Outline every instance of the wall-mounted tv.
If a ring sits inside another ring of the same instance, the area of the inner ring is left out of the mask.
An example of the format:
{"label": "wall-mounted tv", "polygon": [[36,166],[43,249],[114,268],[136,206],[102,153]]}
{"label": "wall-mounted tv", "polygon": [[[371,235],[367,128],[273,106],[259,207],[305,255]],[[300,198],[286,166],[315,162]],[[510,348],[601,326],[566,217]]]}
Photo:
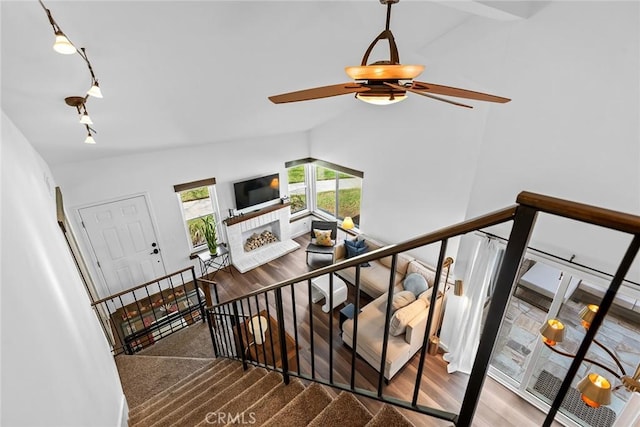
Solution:
{"label": "wall-mounted tv", "polygon": [[236,205],[237,210],[243,209],[280,198],[279,181],[279,174],[277,173],[234,183],[234,190]]}

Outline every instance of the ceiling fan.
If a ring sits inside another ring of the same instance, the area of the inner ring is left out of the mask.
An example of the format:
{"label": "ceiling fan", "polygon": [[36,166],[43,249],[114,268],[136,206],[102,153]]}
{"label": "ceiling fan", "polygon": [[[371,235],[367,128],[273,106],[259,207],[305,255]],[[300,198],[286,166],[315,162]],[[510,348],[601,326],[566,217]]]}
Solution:
{"label": "ceiling fan", "polygon": [[[380,3],[387,6],[386,27],[367,48],[360,66],[345,67],[346,74],[356,81],[334,85],[319,87],[272,96],[268,98],[276,104],[302,101],[355,93],[356,98],[366,102],[378,105],[388,105],[405,99],[408,91],[413,93],[466,108],[474,107],[437,96],[433,94],[500,103],[510,102],[509,98],[453,87],[412,80],[423,72],[424,65],[400,65],[398,50],[392,33],[389,28],[392,5],[400,0],[380,0]],[[367,65],[368,58],[377,42],[385,39],[389,41],[390,60],[377,61]]]}

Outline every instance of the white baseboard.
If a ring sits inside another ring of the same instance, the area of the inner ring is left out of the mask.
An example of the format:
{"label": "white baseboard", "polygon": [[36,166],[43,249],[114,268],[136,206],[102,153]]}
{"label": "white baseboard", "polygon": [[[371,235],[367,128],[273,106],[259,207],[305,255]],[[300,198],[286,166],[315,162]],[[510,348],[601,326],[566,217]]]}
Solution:
{"label": "white baseboard", "polygon": [[121,400],[120,413],[118,427],[128,427],[128,414],[129,410],[125,395],[123,393]]}

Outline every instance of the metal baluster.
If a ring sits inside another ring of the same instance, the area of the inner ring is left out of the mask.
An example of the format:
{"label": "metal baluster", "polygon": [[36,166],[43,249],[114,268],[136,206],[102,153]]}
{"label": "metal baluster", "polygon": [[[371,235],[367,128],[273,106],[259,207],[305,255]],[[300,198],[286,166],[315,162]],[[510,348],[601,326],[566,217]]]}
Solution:
{"label": "metal baluster", "polygon": [[456,425],[465,426],[471,425],[488,367],[492,351],[507,303],[510,296],[512,286],[518,271],[523,254],[527,247],[531,231],[536,219],[537,211],[521,204],[516,211],[514,221],[494,290],[483,329],[481,335],[477,353],[469,379],[459,414],[455,422]]}
{"label": "metal baluster", "polygon": [[[248,328],[251,321],[254,316],[251,307],[251,299],[247,299],[247,303],[249,316],[246,323],[244,328],[248,330],[247,339],[247,348],[250,348],[251,344],[253,345],[255,352],[255,361],[253,362],[259,363],[259,352],[254,338],[250,343],[249,341],[249,336],[254,337],[255,331],[251,332]],[[251,354],[250,352],[249,350],[249,354]]]}
{"label": "metal baluster", "polygon": [[444,239],[441,243],[439,256],[435,274],[434,284],[431,296],[429,310],[427,318],[420,357],[413,394],[412,406],[416,406],[422,378],[424,366],[425,356],[427,351],[434,314],[437,302],[442,272],[442,266],[444,262],[448,240]]}
{"label": "metal baluster", "polygon": [[[261,345],[264,358],[264,365],[267,366],[268,362],[267,354],[267,350],[266,336]],[[256,316],[261,316],[261,312],[259,304],[259,300],[257,295],[255,295],[254,298],[256,305]],[[264,336],[262,326],[260,322],[258,322],[260,336]],[[255,328],[254,330],[254,343],[255,341]],[[272,352],[273,350],[273,345],[272,347]],[[268,305],[267,303],[267,307],[268,309]],[[257,347],[257,342],[256,345]]]}
{"label": "metal baluster", "polygon": [[600,304],[595,316],[584,337],[580,346],[558,391],[544,422],[543,427],[550,427],[557,412],[566,394],[569,390],[571,383],[577,372],[609,309],[613,302],[615,297],[637,254],[640,249],[640,235],[635,235],[624,256]]}
{"label": "metal baluster", "polygon": [[350,388],[353,390],[355,387],[355,368],[356,364],[357,344],[358,320],[360,309],[360,275],[361,263],[356,266],[355,284],[356,288],[353,324],[352,353],[351,358],[351,371]]}
{"label": "metal baluster", "polygon": [[389,339],[390,320],[391,316],[392,305],[395,281],[395,277],[398,254],[392,254],[392,260],[390,274],[388,293],[387,304],[385,318],[385,324],[381,358],[380,371],[378,381],[377,393],[378,397],[382,398],[382,392],[386,360],[387,350]]}
{"label": "metal baluster", "polygon": [[308,298],[309,316],[310,338],[311,365],[311,375],[312,379],[315,379],[315,362],[314,341],[313,318],[313,308],[314,308],[312,300],[312,292],[311,279],[308,279]]}
{"label": "metal baluster", "polygon": [[[236,331],[241,348],[239,352],[241,357],[243,368],[246,371],[248,368],[247,362],[245,357],[244,350],[242,342],[242,334],[238,312],[238,308],[237,305],[240,304],[240,301],[236,301],[236,302],[233,306],[234,315],[236,327]],[[242,304],[241,307],[242,309]]]}
{"label": "metal baluster", "polygon": [[283,306],[282,293],[282,289],[278,287],[275,291],[276,295],[276,305],[278,324],[279,333],[280,339],[280,346],[283,376],[283,380],[285,384],[289,384],[290,380],[288,372],[289,372],[287,352],[285,334]]}
{"label": "metal baluster", "polygon": [[297,374],[300,375],[300,361],[298,343],[299,341],[297,323],[297,309],[295,299],[295,284],[290,285],[291,292],[291,296],[293,311],[293,324],[294,330],[295,346],[296,358]]}
{"label": "metal baluster", "polygon": [[[133,326],[132,326],[130,318],[125,306],[122,300],[122,296],[118,296],[119,301],[126,319],[129,329],[132,332],[128,335],[135,333]],[[132,354],[134,353],[125,335],[123,342],[122,343],[125,350],[126,354]]]}
{"label": "metal baluster", "polygon": [[[203,318],[203,323],[204,321],[205,309],[205,305],[202,300],[202,298],[200,294],[198,285],[196,279],[195,269],[192,265],[190,269],[192,277],[192,278],[194,285],[194,289],[195,289],[199,307]],[[181,275],[182,277],[182,272]],[[183,282],[184,284],[184,279]]]}
{"label": "metal baluster", "polygon": [[[275,349],[273,341],[272,331],[270,331],[269,334],[269,338],[271,346],[271,355],[274,369],[276,367],[277,363],[275,359]],[[265,292],[264,295],[267,314],[267,321],[270,323],[271,316],[270,313],[268,297],[268,292]],[[260,325],[261,333],[262,335],[262,325]],[[265,344],[267,343],[263,343],[263,349]],[[269,328],[269,326],[266,327]],[[266,358],[265,361],[266,363]]]}
{"label": "metal baluster", "polygon": [[213,328],[213,323],[215,323],[215,317],[212,322],[212,318],[215,314],[214,312],[210,311],[208,311],[206,320],[212,342],[215,358],[219,357],[220,355],[217,344],[216,343],[216,339]]}
{"label": "metal baluster", "polygon": [[[241,348],[240,351],[244,354],[246,355],[245,351],[247,351],[249,351],[250,348],[249,335],[247,323],[245,320],[246,318],[244,310],[244,304],[241,303],[240,308],[241,308],[242,316],[242,323],[244,330],[245,334],[244,336],[247,342],[247,346],[246,350],[245,350],[244,345],[244,343],[242,339],[242,335],[240,335],[240,344]],[[248,310],[250,310],[250,300],[246,299],[248,307]],[[249,316],[250,320],[251,316]],[[256,351],[256,355],[258,354]]]}
{"label": "metal baluster", "polygon": [[329,301],[325,301],[329,306],[329,357],[329,380],[330,384],[333,384],[333,303],[334,297],[333,293],[334,281],[334,274],[329,272]]}

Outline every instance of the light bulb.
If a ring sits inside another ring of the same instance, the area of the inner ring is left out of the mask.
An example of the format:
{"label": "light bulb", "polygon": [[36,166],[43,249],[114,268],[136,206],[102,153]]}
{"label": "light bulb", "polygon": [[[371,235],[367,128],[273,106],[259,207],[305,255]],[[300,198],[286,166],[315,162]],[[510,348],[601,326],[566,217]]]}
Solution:
{"label": "light bulb", "polygon": [[55,42],[52,48],[57,52],[63,54],[73,54],[77,51],[75,47],[61,31],[57,31],[55,35]]}
{"label": "light bulb", "polygon": [[90,133],[86,138],[84,142],[87,144],[96,144],[96,142]]}
{"label": "light bulb", "polygon": [[100,88],[97,81],[95,81],[91,87],[87,92],[88,95],[94,97],[99,98],[103,98]]}
{"label": "light bulb", "polygon": [[375,105],[388,105],[399,102],[407,98],[406,94],[400,94],[392,96],[387,94],[383,95],[369,95],[364,92],[355,94],[356,98],[367,103]]}
{"label": "light bulb", "polygon": [[89,115],[86,112],[82,114],[79,121],[81,124],[92,125],[93,123]]}

